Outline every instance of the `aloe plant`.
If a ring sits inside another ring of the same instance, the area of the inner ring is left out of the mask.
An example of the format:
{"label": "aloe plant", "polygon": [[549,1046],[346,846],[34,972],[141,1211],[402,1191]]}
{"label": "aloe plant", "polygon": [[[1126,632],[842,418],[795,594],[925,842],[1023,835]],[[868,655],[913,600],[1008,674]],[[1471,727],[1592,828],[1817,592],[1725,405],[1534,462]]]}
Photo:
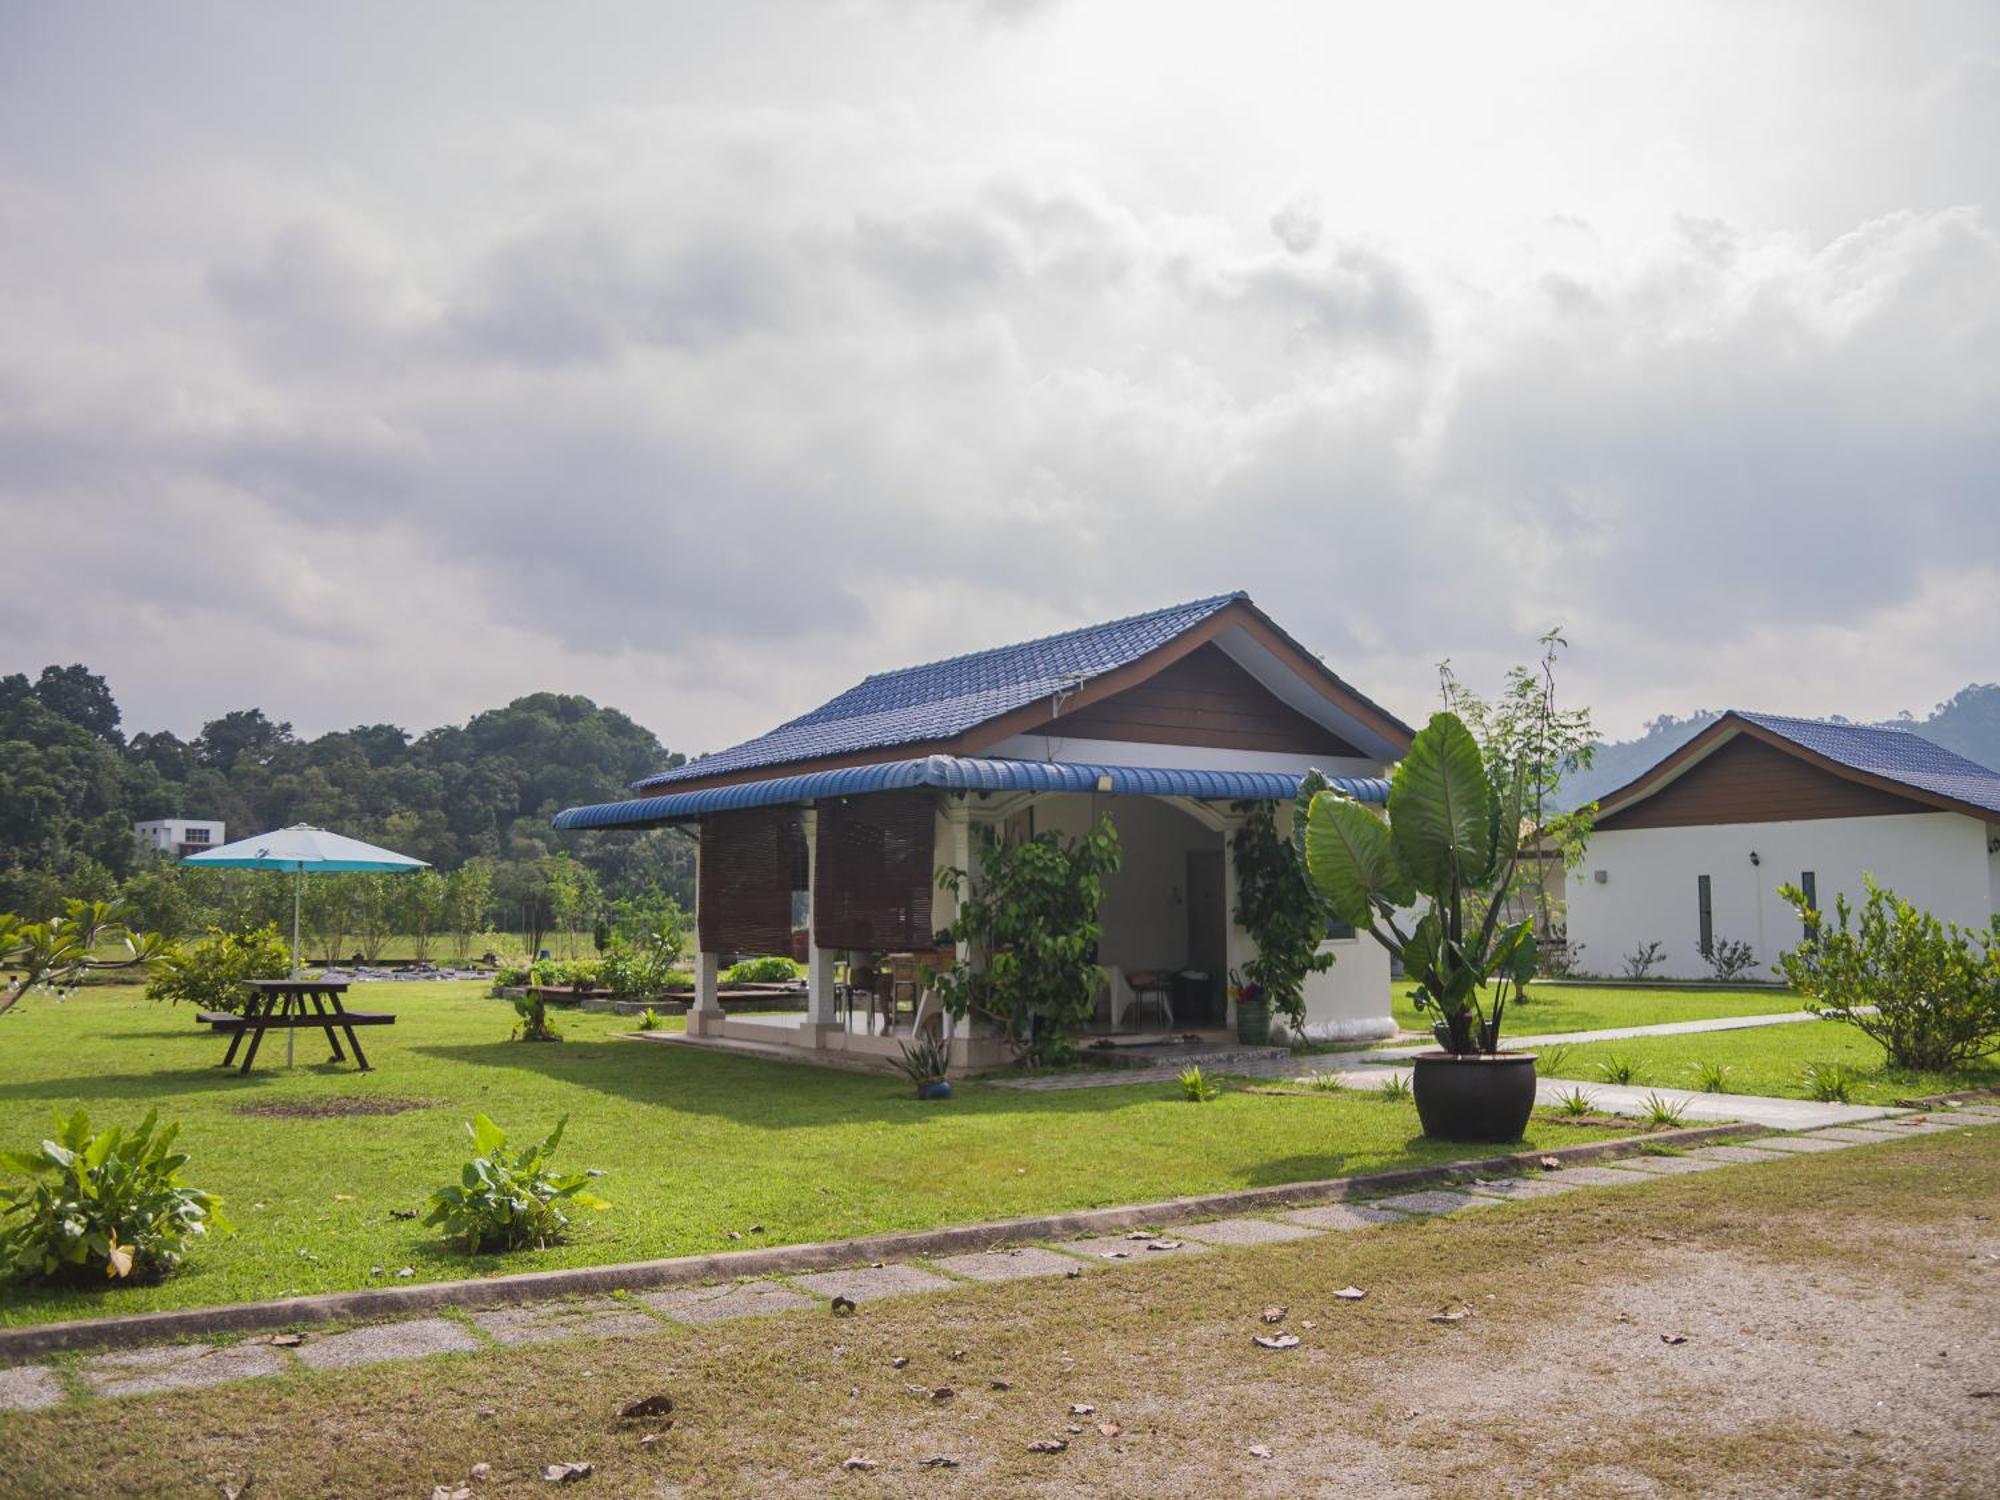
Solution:
{"label": "aloe plant", "polygon": [[1455,714],[1441,711],[1419,732],[1392,779],[1386,820],[1341,791],[1323,790],[1311,800],[1306,845],[1309,872],[1338,918],[1368,932],[1405,966],[1419,1009],[1434,1012],[1433,1033],[1442,1049],[1454,1054],[1495,1053],[1509,995],[1523,995],[1536,968],[1536,942],[1530,920],[1505,921],[1504,900],[1519,861],[1522,788],[1496,786],[1473,735]]}

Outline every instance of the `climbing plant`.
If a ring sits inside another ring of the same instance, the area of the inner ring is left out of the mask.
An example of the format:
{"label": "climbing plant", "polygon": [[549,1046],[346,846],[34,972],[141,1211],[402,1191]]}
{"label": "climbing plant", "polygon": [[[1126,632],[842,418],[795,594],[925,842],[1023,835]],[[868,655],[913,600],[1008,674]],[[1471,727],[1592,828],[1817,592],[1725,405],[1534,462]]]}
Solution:
{"label": "climbing plant", "polygon": [[958,899],[958,912],[948,936],[972,947],[972,957],[935,976],[934,986],[944,1007],[955,1017],[982,1016],[998,1026],[1024,1064],[1043,1065],[1066,1061],[1091,1014],[1101,979],[1095,958],[1104,878],[1119,868],[1120,852],[1116,828],[1107,815],[1074,840],[1052,831],[1009,844],[986,832],[981,840],[978,879],[953,866],[939,871],[938,884]]}
{"label": "climbing plant", "polygon": [[1305,1021],[1304,985],[1308,975],[1327,971],[1335,961],[1334,953],[1320,951],[1327,934],[1329,911],[1307,872],[1303,852],[1303,835],[1312,796],[1327,786],[1326,779],[1315,770],[1303,781],[1294,813],[1292,839],[1279,835],[1274,802],[1248,803],[1246,821],[1231,838],[1239,888],[1235,919],[1256,945],[1257,954],[1242,967],[1247,978],[1261,986],[1272,1009],[1287,1019],[1296,1034]]}

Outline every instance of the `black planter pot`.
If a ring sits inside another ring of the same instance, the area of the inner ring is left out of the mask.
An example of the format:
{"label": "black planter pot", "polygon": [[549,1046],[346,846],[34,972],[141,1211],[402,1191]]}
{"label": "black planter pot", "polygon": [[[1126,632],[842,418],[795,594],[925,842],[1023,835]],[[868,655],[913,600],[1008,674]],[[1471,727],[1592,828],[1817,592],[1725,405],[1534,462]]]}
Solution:
{"label": "black planter pot", "polygon": [[1515,1141],[1523,1136],[1536,1096],[1535,1053],[1515,1053],[1454,1055],[1443,1051],[1419,1054],[1412,1059],[1412,1090],[1426,1137],[1455,1141]]}

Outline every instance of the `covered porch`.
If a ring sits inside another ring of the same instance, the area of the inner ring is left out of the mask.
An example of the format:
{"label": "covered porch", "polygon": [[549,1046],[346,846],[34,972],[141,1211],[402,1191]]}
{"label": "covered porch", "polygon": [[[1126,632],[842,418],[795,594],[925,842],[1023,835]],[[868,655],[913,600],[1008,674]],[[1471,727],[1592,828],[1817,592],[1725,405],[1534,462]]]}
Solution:
{"label": "covered porch", "polygon": [[[932,969],[977,956],[943,938],[957,916],[955,898],[936,884],[941,868],[978,871],[982,837],[1020,840],[1051,831],[1074,837],[1107,813],[1119,832],[1122,867],[1105,879],[1098,958],[1103,980],[1088,1036],[1097,1046],[1141,1046],[1191,1036],[1210,1043],[1234,1039],[1236,1017],[1226,981],[1256,950],[1235,919],[1237,882],[1231,839],[1252,802],[1290,803],[1300,782],[1296,774],[967,758],[935,755],[573,809],[557,822],[566,827],[697,825],[699,840],[696,983],[685,1034],[692,1043],[738,1044],[836,1065],[886,1068],[917,1034],[941,1038],[956,1072],[979,1071],[1011,1062],[1010,1043],[976,1018],[960,1021],[943,1012],[925,978]],[[1313,980],[1308,996],[1308,1036],[1361,1040],[1390,1034],[1387,962],[1377,945],[1335,936],[1336,966]],[[798,929],[805,933],[806,1013],[728,1014],[717,991],[725,953],[789,953]],[[899,990],[886,1025],[853,989],[860,969],[894,964]],[[1353,777],[1335,783],[1356,797],[1379,803],[1387,793],[1380,780]]]}

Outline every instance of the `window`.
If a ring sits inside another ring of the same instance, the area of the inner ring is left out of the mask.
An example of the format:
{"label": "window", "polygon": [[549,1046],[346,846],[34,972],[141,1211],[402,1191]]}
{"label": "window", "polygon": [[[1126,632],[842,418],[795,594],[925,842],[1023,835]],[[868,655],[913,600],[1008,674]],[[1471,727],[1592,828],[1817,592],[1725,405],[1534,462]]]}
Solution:
{"label": "window", "polygon": [[1713,941],[1713,922],[1711,876],[1703,874],[1698,877],[1698,912],[1699,932],[1698,945],[1700,953],[1706,958],[1711,952]]}
{"label": "window", "polygon": [[211,829],[190,827],[185,830],[184,843],[206,844],[211,841]]}
{"label": "window", "polygon": [[[1805,905],[1808,911],[1817,911],[1816,872],[1804,870],[1800,877],[1800,888],[1805,900]],[[1805,926],[1805,933],[1808,940],[1812,937],[1810,926]]]}

